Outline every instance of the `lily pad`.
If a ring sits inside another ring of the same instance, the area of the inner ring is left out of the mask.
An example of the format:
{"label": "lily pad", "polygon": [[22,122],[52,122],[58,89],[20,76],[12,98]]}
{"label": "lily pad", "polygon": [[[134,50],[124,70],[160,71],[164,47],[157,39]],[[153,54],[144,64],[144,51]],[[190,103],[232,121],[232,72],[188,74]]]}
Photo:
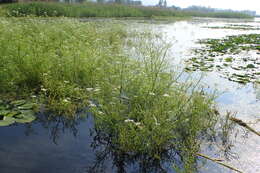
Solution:
{"label": "lily pad", "polygon": [[[251,56],[251,54],[255,54],[256,49],[259,48],[259,42],[260,34],[244,34],[246,35],[231,36],[221,39],[209,39],[201,40],[198,42],[205,45],[199,49],[194,49],[195,56],[187,60],[186,60],[188,67],[184,70],[189,71],[194,71],[198,70],[203,71],[217,71],[223,74],[223,77],[229,78],[229,80],[244,84],[249,83],[258,83],[256,79],[259,79],[257,68],[258,70],[260,63],[258,56]],[[245,53],[248,53],[248,56],[245,56]],[[241,50],[251,51],[247,52]]]}
{"label": "lily pad", "polygon": [[26,102],[26,100],[17,100],[13,101],[9,104],[16,106],[20,106],[25,104]]}
{"label": "lily pad", "polygon": [[1,121],[0,119],[0,126],[8,126],[14,123],[15,123],[15,119],[11,117],[6,117],[5,115]]}
{"label": "lily pad", "polygon": [[24,111],[20,114],[16,115],[14,119],[16,121],[14,122],[23,123],[29,123],[35,120],[37,118],[34,116],[34,112],[29,110],[30,111]]}
{"label": "lily pad", "polygon": [[5,106],[1,105],[0,106],[0,111],[3,110],[7,109],[6,108]]}
{"label": "lily pad", "polygon": [[16,122],[19,123],[29,123],[35,120],[37,118],[34,116],[34,112],[33,109],[35,105],[35,104],[28,102],[27,102],[24,100],[15,100],[17,101],[13,101],[8,104],[8,102],[1,102],[4,104],[0,105],[0,126],[7,126]]}
{"label": "lily pad", "polygon": [[0,110],[0,115],[5,116],[12,111],[8,110]]}
{"label": "lily pad", "polygon": [[241,70],[243,68],[236,66],[231,66],[232,69],[237,70]]}
{"label": "lily pad", "polygon": [[228,62],[232,62],[233,60],[233,58],[231,57],[225,58],[225,61]]}
{"label": "lily pad", "polygon": [[9,117],[13,117],[20,114],[21,112],[16,111],[12,111],[5,115],[5,116]]}
{"label": "lily pad", "polygon": [[254,68],[256,67],[252,64],[249,64],[245,67],[250,68]]}
{"label": "lily pad", "polygon": [[33,109],[34,105],[33,103],[26,103],[28,104],[24,104],[20,106],[18,106],[19,111],[20,110],[29,110]]}

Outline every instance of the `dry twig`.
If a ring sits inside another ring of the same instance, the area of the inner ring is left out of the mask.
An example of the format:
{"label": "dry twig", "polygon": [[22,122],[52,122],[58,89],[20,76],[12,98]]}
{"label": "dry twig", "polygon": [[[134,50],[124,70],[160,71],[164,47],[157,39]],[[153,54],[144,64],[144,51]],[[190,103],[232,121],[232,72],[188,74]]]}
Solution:
{"label": "dry twig", "polygon": [[224,160],[220,159],[210,158],[210,157],[200,153],[197,153],[197,156],[199,156],[212,161],[225,167],[237,172],[242,173],[243,173],[243,172],[231,166],[221,162]]}
{"label": "dry twig", "polygon": [[259,136],[260,136],[260,132],[258,132],[254,129],[251,127],[246,123],[241,120],[234,117],[230,117],[229,119],[234,122],[240,125],[241,126],[245,127],[246,128],[250,131],[254,133]]}

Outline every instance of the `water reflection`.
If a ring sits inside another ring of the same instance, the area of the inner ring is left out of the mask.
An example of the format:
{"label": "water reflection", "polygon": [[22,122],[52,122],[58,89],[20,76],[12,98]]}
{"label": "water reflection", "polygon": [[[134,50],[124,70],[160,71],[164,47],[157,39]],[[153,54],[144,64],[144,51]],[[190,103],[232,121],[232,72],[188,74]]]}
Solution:
{"label": "water reflection", "polygon": [[58,140],[61,135],[61,133],[65,133],[66,130],[73,134],[76,138],[78,131],[77,126],[79,125],[80,121],[84,120],[87,118],[82,119],[74,118],[65,118],[62,116],[57,116],[52,114],[40,113],[38,116],[38,120],[43,127],[43,128],[50,129],[50,135],[53,142],[53,143],[58,144]]}
{"label": "water reflection", "polygon": [[39,114],[39,118],[33,124],[17,125],[6,127],[0,127],[0,140],[1,138],[0,147],[0,173],[27,173],[31,172],[46,173],[81,173],[85,172],[88,163],[90,163],[94,158],[94,154],[90,145],[92,140],[89,134],[89,129],[93,127],[93,124],[91,118],[87,118],[87,114],[83,117],[72,118],[70,119],[61,117],[56,117],[51,114],[43,113],[43,112]]}
{"label": "water reflection", "polygon": [[256,96],[257,100],[260,100],[260,84],[255,83],[254,85],[255,91]]}
{"label": "water reflection", "polygon": [[151,157],[147,154],[133,153],[128,153],[120,151],[119,146],[115,145],[115,141],[112,141],[111,134],[107,134],[102,131],[95,130],[92,134],[94,140],[91,146],[94,150],[96,154],[96,158],[94,163],[88,168],[87,173],[103,173],[107,172],[107,167],[109,162],[114,168],[114,172],[121,173],[133,172],[138,173],[173,173],[172,166],[174,164],[181,165],[181,161],[179,157],[177,152],[172,149],[166,150],[159,155],[158,158]]}
{"label": "water reflection", "polygon": [[[106,173],[110,172],[119,173],[174,173],[173,165],[176,165],[182,169],[182,159],[179,152],[171,148],[165,149],[157,158],[148,156],[148,154],[132,153],[127,153],[120,151],[119,147],[115,141],[112,141],[112,134],[95,129],[93,117],[89,113],[83,112],[74,118],[65,118],[62,116],[55,116],[48,113],[40,112],[37,121],[32,124],[12,126],[0,129],[0,138],[6,140],[0,143],[0,173],[15,173],[19,170],[20,173],[31,172],[46,173],[46,170],[51,173]],[[220,123],[223,124],[223,128],[217,131],[216,136],[204,136],[204,142],[202,146],[203,153],[208,153],[210,156],[217,151],[220,158],[233,159],[237,159],[237,156],[232,149],[236,133],[234,129],[235,125],[231,123],[226,123],[227,119],[223,119]],[[197,166],[199,172],[203,172],[201,168],[205,167],[206,162],[202,159],[198,157]],[[7,154],[9,159],[4,159]]]}

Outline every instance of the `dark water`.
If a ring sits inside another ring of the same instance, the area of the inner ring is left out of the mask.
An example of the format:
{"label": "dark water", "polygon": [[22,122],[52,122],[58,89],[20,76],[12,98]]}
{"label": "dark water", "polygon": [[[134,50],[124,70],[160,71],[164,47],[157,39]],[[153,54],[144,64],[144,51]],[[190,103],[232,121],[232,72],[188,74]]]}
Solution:
{"label": "dark water", "polygon": [[167,153],[164,158],[164,162],[154,162],[144,157],[129,158],[119,153],[105,140],[100,141],[100,137],[95,131],[93,124],[93,116],[85,114],[81,114],[77,121],[66,119],[45,114],[39,114],[37,121],[31,124],[23,125],[14,125],[6,127],[0,127],[0,173],[73,173],[108,173],[113,172],[122,173],[126,172],[131,173],[141,172],[140,173],[172,172],[169,160],[173,160],[175,158],[169,157]]}
{"label": "dark water", "polygon": [[43,119],[29,125],[20,125],[5,127],[0,127],[0,172],[3,173],[47,173],[45,172],[54,173],[81,173],[93,161],[94,153],[90,146],[92,139],[89,135],[89,130],[92,126],[91,119],[86,119],[81,122],[82,123],[65,121],[60,118],[50,121]]}

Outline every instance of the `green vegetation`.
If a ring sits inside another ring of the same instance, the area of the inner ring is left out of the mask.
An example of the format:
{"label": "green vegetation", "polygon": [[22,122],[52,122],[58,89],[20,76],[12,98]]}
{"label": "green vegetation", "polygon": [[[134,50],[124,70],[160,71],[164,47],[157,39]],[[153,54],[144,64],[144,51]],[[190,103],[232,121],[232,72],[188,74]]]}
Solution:
{"label": "green vegetation", "polygon": [[223,72],[224,76],[228,78],[229,80],[245,84],[249,82],[254,82],[258,83],[260,78],[259,74],[257,70],[260,68],[260,64],[259,59],[252,57],[244,57],[238,53],[245,51],[250,51],[256,55],[258,55],[257,51],[259,51],[260,38],[260,34],[244,34],[246,35],[231,36],[221,39],[210,39],[202,40],[199,42],[207,46],[199,50],[195,50],[195,53],[199,55],[188,60],[188,64],[186,70],[191,71],[199,70],[204,71],[211,71],[215,70]]}
{"label": "green vegetation", "polygon": [[[196,154],[200,148],[200,138],[210,133],[218,118],[217,113],[214,108],[214,96],[206,95],[197,83],[192,81],[178,82],[180,74],[171,72],[166,58],[167,46],[159,36],[147,33],[127,33],[122,26],[114,24],[87,22],[83,23],[73,20],[61,18],[57,19],[39,18],[3,18],[0,22],[0,94],[6,104],[11,104],[9,100],[25,99],[30,101],[32,96],[34,101],[43,104],[47,110],[55,112],[57,116],[72,118],[77,118],[75,112],[87,106],[89,111],[93,114],[95,121],[95,127],[102,141],[108,141],[112,149],[121,155],[133,158],[140,156],[154,160],[160,161],[164,152],[170,150],[174,151],[174,156],[178,155],[183,164],[180,169],[190,173],[196,170]],[[176,170],[178,164],[173,163]]]}
{"label": "green vegetation", "polygon": [[232,57],[229,57],[225,58],[225,61],[228,62],[232,62],[233,60],[233,58]]}
{"label": "green vegetation", "polygon": [[218,29],[225,29],[240,30],[260,30],[260,29],[259,27],[255,27],[250,25],[230,25],[226,26],[213,26],[207,27],[205,28]]}
{"label": "green vegetation", "polygon": [[221,53],[225,54],[227,53],[231,53],[233,54],[238,53],[242,50],[255,50],[259,49],[260,38],[260,34],[244,34],[246,35],[232,36],[228,36],[227,38],[221,39],[210,39],[202,40],[201,42],[202,44],[206,44],[208,49],[207,51],[209,51],[213,53]]}
{"label": "green vegetation", "polygon": [[1,6],[0,7],[0,16],[6,16],[6,14],[7,14],[5,9]]}
{"label": "green vegetation", "polygon": [[10,102],[9,104],[4,102],[5,101],[0,100],[0,126],[7,126],[12,124],[16,122],[19,123],[29,123],[36,119],[35,118],[33,110],[35,106],[33,103],[29,103],[24,100],[19,100]]}
{"label": "green vegetation", "polygon": [[123,5],[115,4],[89,3],[77,4],[55,3],[31,2],[33,3],[16,3],[2,6],[7,10],[7,16],[26,16],[30,15],[37,16],[54,16],[77,17],[147,17],[160,16],[185,17],[189,16],[206,17],[213,17],[236,18],[251,18],[251,16],[239,13],[225,12],[219,12],[205,13],[195,12],[176,10],[170,8],[164,9],[166,8],[152,7],[139,7]]}
{"label": "green vegetation", "polygon": [[153,7],[137,7],[115,4],[104,4],[90,3],[78,4],[56,3],[40,3],[35,2],[31,3],[20,3],[5,5],[4,8],[8,10],[8,15],[13,16],[25,16],[29,15],[42,16],[55,16],[78,17],[142,17],[163,16],[186,16],[186,15],[174,10],[169,10]]}
{"label": "green vegetation", "polygon": [[198,17],[205,17],[220,18],[253,18],[253,17],[246,14],[233,12],[201,12],[189,11],[185,11],[186,13],[187,14],[191,16]]}

